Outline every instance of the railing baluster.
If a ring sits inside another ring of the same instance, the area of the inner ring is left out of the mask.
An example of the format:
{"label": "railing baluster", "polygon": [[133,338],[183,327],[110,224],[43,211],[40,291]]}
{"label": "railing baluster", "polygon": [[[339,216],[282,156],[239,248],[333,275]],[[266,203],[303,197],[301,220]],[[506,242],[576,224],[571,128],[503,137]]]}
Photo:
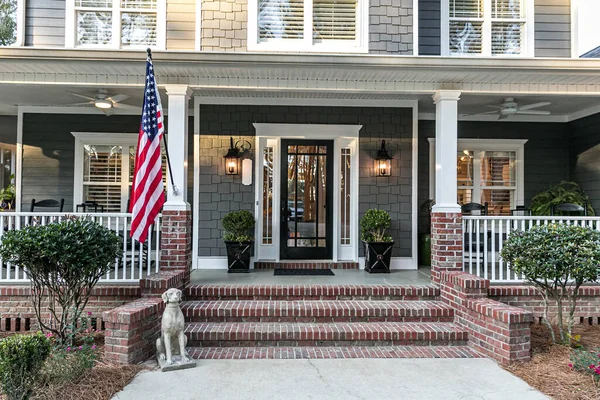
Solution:
{"label": "railing baluster", "polygon": [[491,220],[491,269],[492,267],[491,274],[491,280],[494,281],[496,280],[496,248],[495,244],[496,240],[495,229],[496,220]]}
{"label": "railing baluster", "polygon": [[483,242],[483,268],[484,278],[488,280],[488,268],[489,270],[488,263],[488,220],[484,218],[483,223],[483,238],[482,236]]}
{"label": "railing baluster", "polygon": [[160,255],[160,244],[161,222],[161,216],[159,215],[156,219],[155,225],[156,229],[156,234],[155,253],[156,251],[155,260],[155,273],[159,273]]}
{"label": "railing baluster", "polygon": [[481,277],[480,262],[481,257],[480,250],[480,229],[481,221],[479,220],[476,225],[476,249],[475,247],[476,253],[476,263],[477,271],[476,275],[480,277]]}
{"label": "railing baluster", "polygon": [[469,227],[468,232],[469,244],[468,242],[469,250],[469,273],[473,275],[473,220],[469,218]]}
{"label": "railing baluster", "polygon": [[504,263],[501,254],[503,246],[504,241],[503,232],[503,221],[499,219],[499,225],[498,223],[499,230],[498,234],[499,238],[498,247],[498,268],[499,280],[502,281],[504,280]]}

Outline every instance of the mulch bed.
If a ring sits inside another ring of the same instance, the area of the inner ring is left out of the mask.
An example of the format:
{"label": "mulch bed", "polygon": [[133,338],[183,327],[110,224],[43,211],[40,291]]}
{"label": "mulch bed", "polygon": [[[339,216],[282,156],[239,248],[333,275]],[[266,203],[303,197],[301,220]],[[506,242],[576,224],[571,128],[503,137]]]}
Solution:
{"label": "mulch bed", "polygon": [[[560,345],[552,345],[548,329],[542,325],[532,325],[532,334],[531,338],[532,350],[532,360],[528,363],[516,363],[504,368],[519,377],[538,390],[555,399],[566,400],[600,400],[600,387],[591,375],[571,370],[568,365],[570,361],[569,357],[572,350],[568,347]],[[575,326],[573,335],[581,335],[581,344],[587,348],[600,347],[600,326]]]}

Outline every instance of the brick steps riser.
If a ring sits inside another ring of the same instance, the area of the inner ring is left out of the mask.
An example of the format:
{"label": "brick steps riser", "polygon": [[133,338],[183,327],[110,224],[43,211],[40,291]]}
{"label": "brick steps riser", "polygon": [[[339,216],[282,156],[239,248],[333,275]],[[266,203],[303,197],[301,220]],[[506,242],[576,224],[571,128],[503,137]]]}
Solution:
{"label": "brick steps riser", "polygon": [[419,316],[355,316],[351,317],[325,316],[321,317],[303,316],[267,316],[263,317],[225,316],[214,317],[198,316],[185,316],[186,322],[296,322],[307,323],[314,322],[319,323],[352,322],[453,322],[454,318],[450,316],[423,317]]}
{"label": "brick steps riser", "polygon": [[326,300],[360,300],[383,301],[395,300],[412,301],[435,301],[439,300],[439,296],[429,296],[425,295],[413,296],[405,296],[401,295],[397,296],[391,295],[387,295],[379,296],[375,295],[365,296],[360,295],[342,296],[313,296],[309,295],[287,296],[256,295],[252,296],[227,295],[219,296],[202,296],[188,295],[184,300],[193,301],[214,301],[223,300],[232,301],[236,300],[243,301],[275,301],[279,300],[286,301],[300,301],[305,300],[309,301]]}
{"label": "brick steps riser", "polygon": [[467,345],[467,340],[395,340],[391,341],[381,340],[367,340],[345,341],[296,341],[292,340],[270,341],[234,341],[230,340],[216,341],[199,341],[190,339],[187,346],[194,347],[304,347],[317,347],[326,346],[342,347],[365,346],[463,346]]}

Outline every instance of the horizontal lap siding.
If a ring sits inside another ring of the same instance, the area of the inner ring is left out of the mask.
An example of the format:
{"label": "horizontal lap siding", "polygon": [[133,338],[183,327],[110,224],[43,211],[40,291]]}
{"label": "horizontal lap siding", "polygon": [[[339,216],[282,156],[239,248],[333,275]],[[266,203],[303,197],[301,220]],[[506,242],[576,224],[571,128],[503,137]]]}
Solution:
{"label": "horizontal lap siding", "polygon": [[196,9],[196,4],[194,0],[167,0],[167,23],[166,42],[167,50],[195,50]]}
{"label": "horizontal lap siding", "polygon": [[[140,120],[138,116],[118,116],[58,114],[24,114],[22,193],[22,211],[29,211],[31,200],[54,199],[65,198],[65,211],[73,211],[74,165],[74,152],[75,140],[71,132],[137,133]],[[193,189],[193,140],[192,136],[193,124],[190,117],[189,153],[188,199],[191,203]]]}
{"label": "horizontal lap siding", "polygon": [[569,129],[571,133],[571,179],[579,183],[591,200],[592,204],[597,214],[600,214],[600,113],[592,116],[578,120],[569,123]]}
{"label": "horizontal lap siding", "polygon": [[441,55],[441,0],[419,0],[419,55]]}
{"label": "horizontal lap siding", "polygon": [[[524,176],[525,205],[529,206],[533,197],[539,192],[544,190],[552,185],[569,179],[569,131],[567,124],[553,123],[482,122],[473,122],[459,121],[458,128],[459,138],[483,139],[529,139],[524,148],[524,163],[525,167]],[[427,138],[435,137],[435,121],[427,121],[421,120],[419,124],[419,205],[429,198],[429,142]],[[420,227],[424,227],[425,219],[421,212],[419,219]]]}
{"label": "horizontal lap siding", "polygon": [[571,57],[571,9],[570,0],[535,0],[535,57]]}
{"label": "horizontal lap siding", "polygon": [[65,0],[26,0],[25,44],[28,46],[51,47],[65,47]]}

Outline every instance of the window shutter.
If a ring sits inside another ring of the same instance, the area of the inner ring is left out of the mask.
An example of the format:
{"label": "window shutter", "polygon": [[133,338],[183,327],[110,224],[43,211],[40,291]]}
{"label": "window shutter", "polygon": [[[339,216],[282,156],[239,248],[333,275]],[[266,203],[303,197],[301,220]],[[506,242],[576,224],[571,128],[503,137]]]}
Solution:
{"label": "window shutter", "polygon": [[493,215],[510,215],[510,211],[515,191],[516,184],[515,161],[516,156],[515,152],[507,152],[495,151],[485,153],[481,160],[481,186],[486,188],[481,190],[481,202],[489,202],[489,212]]}
{"label": "window shutter", "polygon": [[153,13],[124,12],[121,14],[122,26],[122,36],[121,38],[123,47],[155,45],[157,40],[157,15]]}
{"label": "window shutter", "polygon": [[522,18],[522,0],[492,0],[492,18],[515,19]]}
{"label": "window shutter", "polygon": [[263,42],[272,39],[302,39],[304,27],[304,0],[258,0],[258,40]]}
{"label": "window shutter", "polygon": [[107,44],[111,42],[112,36],[112,12],[78,11],[76,16],[77,22],[77,43],[80,45],[90,45]]}
{"label": "window shutter", "polygon": [[449,12],[450,18],[483,18],[483,4],[484,0],[450,0],[450,8]]}
{"label": "window shutter", "polygon": [[84,201],[95,201],[104,206],[105,211],[110,212],[121,212],[121,188],[122,152],[121,146],[99,146],[85,145],[84,165],[83,188]]}
{"label": "window shutter", "polygon": [[156,9],[157,7],[157,0],[121,0],[121,8],[126,9]]}
{"label": "window shutter", "polygon": [[112,0],[76,0],[75,2],[75,6],[77,7],[98,8],[112,8]]}
{"label": "window shutter", "polygon": [[316,41],[323,40],[355,40],[356,36],[356,28],[358,0],[313,0],[313,25],[314,29],[313,36]]}
{"label": "window shutter", "polygon": [[503,54],[520,54],[522,47],[522,32],[524,27],[522,23],[502,22],[494,22],[492,25],[492,54],[496,55]]}
{"label": "window shutter", "polygon": [[449,45],[451,54],[480,54],[482,51],[482,22],[465,22],[453,21],[449,23],[450,41]]}

